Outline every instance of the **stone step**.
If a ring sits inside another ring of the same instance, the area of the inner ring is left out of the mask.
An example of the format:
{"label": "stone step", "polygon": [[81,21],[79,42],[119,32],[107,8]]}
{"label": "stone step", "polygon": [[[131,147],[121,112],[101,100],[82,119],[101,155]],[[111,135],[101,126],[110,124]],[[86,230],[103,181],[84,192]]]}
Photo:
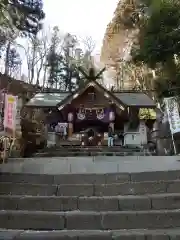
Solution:
{"label": "stone step", "polygon": [[[90,146],[86,145],[82,146],[81,143],[78,147],[78,145],[69,144],[67,145],[58,145],[60,146],[55,145],[49,146],[43,149],[39,150],[40,151],[49,151],[67,149],[82,149],[91,150],[91,149],[95,150],[100,149],[98,150],[109,149],[108,145],[107,144],[105,145],[88,145]],[[138,149],[141,148],[137,146],[137,147],[132,145],[131,147],[130,145],[128,146],[115,145],[110,148],[111,149],[132,149],[136,150],[134,149]]]}
{"label": "stone step", "polygon": [[[57,175],[39,174],[19,173],[1,173],[0,178],[0,182],[24,183],[41,184],[91,184],[96,183],[100,184],[111,183],[119,183],[128,182],[132,179],[129,173],[125,173],[95,174],[63,174]],[[180,171],[176,171],[178,172],[172,172],[172,179],[169,180],[172,180],[177,179],[180,175]],[[136,177],[135,175],[131,176],[135,179]],[[162,178],[166,177],[165,176],[164,177],[162,173]],[[157,176],[158,178],[158,173]]]}
{"label": "stone step", "polygon": [[138,182],[134,182],[106,184],[63,184],[59,185],[43,184],[39,184],[17,183],[13,183],[1,182],[0,189],[0,194],[3,195],[23,195],[23,196],[27,195],[34,196],[50,196],[54,195],[59,196],[107,196],[130,195],[142,195],[146,194],[167,193],[180,193],[180,183],[179,179],[174,181],[162,181]]}
{"label": "stone step", "polygon": [[0,182],[25,183],[42,184],[89,184],[96,183],[100,184],[111,183],[120,183],[132,181],[130,182],[152,181],[157,181],[166,180],[164,181],[172,180],[176,180],[180,179],[180,170],[173,170],[171,171],[159,171],[149,172],[127,173],[118,173],[96,174],[91,174],[87,173],[77,174],[63,174],[57,175],[41,174],[19,173],[5,173],[7,172],[0,173]]}
{"label": "stone step", "polygon": [[180,239],[180,229],[176,229],[172,228],[174,229],[152,230],[144,230],[140,229],[136,230],[126,230],[112,231],[90,230],[82,231],[84,230],[74,230],[52,231],[34,231],[8,230],[0,230],[0,239],[5,240],[11,240],[15,239],[20,240],[69,240],[67,239],[76,240],[176,240]]}
{"label": "stone step", "polygon": [[25,197],[13,195],[5,196],[4,195],[0,196],[0,210],[17,210],[40,211],[73,211],[77,210],[82,211],[123,211],[132,210],[136,211],[145,210],[176,209],[180,209],[180,194],[175,193],[173,194],[160,194],[137,196],[127,196],[105,197],[78,197],[56,196],[50,196],[52,197],[44,196],[23,196]]}
{"label": "stone step", "polygon": [[60,147],[56,146],[54,147],[50,147],[37,151],[40,152],[46,152],[63,151],[92,151],[110,151],[114,152],[119,151],[136,151],[140,150],[140,148],[131,146],[133,147],[116,146],[111,147],[105,146],[74,146],[68,146]]}
{"label": "stone step", "polygon": [[114,152],[110,151],[105,151],[101,152],[97,151],[96,152],[94,151],[90,152],[92,151],[85,152],[87,151],[82,152],[72,151],[57,151],[55,152],[49,152],[37,153],[33,154],[33,157],[39,158],[44,157],[78,157],[95,156],[147,156],[151,155],[150,152],[136,151],[125,151],[117,152],[119,151]]}
{"label": "stone step", "polygon": [[81,211],[59,212],[35,211],[22,211],[18,210],[14,211],[7,210],[0,210],[0,224],[1,228],[10,229],[37,230],[87,230],[103,230],[138,229],[153,229],[172,228],[180,227],[180,210],[162,210],[140,211],[123,211],[101,212]]}

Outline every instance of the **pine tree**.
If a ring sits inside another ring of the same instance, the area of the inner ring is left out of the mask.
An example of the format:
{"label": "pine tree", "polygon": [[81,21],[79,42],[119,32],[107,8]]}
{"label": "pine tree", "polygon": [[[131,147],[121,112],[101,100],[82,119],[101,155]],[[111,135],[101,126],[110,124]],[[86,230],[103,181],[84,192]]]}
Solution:
{"label": "pine tree", "polygon": [[77,69],[76,62],[74,56],[75,46],[76,42],[70,34],[66,35],[62,42],[59,36],[59,30],[56,26],[53,31],[53,35],[51,41],[51,46],[49,54],[47,59],[49,71],[49,77],[48,82],[51,87],[56,86],[54,87],[59,88],[62,90],[71,92],[74,91],[77,86],[77,81],[80,82],[80,79],[79,72]]}
{"label": "pine tree", "polygon": [[12,76],[20,67],[22,62],[20,56],[20,55],[15,48],[11,48],[9,52],[8,59],[8,73],[6,73],[10,76]]}
{"label": "pine tree", "polygon": [[174,88],[178,89],[173,93],[178,94],[180,93],[180,83],[179,78],[180,74],[179,70],[180,68],[179,64],[175,60],[175,56],[180,57],[180,2],[177,0],[151,0],[143,1],[148,9],[148,15],[144,17],[139,26],[138,42],[137,42],[132,51],[133,59],[136,62],[142,62],[146,64],[153,69],[160,69],[158,77],[155,83],[155,87],[159,96],[169,96],[169,89]]}
{"label": "pine tree", "polygon": [[41,29],[42,23],[41,25],[41,21],[45,16],[45,15],[43,11],[43,4],[42,0],[1,0],[0,3],[0,15],[1,13],[0,21],[1,27],[3,24],[3,26],[11,28],[12,30],[16,29],[20,31],[24,35],[31,34],[35,34]]}

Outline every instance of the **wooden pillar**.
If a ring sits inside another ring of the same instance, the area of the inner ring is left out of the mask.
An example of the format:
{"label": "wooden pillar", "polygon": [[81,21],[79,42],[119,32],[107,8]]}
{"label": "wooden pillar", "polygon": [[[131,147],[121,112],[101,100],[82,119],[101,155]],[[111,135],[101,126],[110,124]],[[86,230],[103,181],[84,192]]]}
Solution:
{"label": "wooden pillar", "polygon": [[68,138],[72,138],[73,132],[73,123],[68,123]]}
{"label": "wooden pillar", "polygon": [[114,133],[114,122],[110,122],[109,125],[109,127],[111,127]]}
{"label": "wooden pillar", "polygon": [[109,125],[112,129],[114,133],[114,126],[115,114],[113,110],[112,109],[109,113]]}
{"label": "wooden pillar", "polygon": [[68,115],[68,138],[71,139],[73,134],[73,113],[69,112]]}

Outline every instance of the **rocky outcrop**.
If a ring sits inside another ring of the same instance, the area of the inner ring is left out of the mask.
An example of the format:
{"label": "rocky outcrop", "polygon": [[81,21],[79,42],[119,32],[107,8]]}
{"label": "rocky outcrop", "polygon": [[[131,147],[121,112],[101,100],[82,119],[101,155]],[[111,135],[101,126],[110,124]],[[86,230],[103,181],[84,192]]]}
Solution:
{"label": "rocky outcrop", "polygon": [[135,2],[136,1],[130,0],[120,0],[114,13],[114,15],[112,20],[107,26],[103,41],[103,45],[101,51],[101,61],[107,64],[112,64],[110,63],[118,60],[116,59],[124,58],[126,52],[128,52],[128,48],[131,47],[132,41],[135,37],[135,35],[137,31],[133,24],[132,20],[132,16],[134,13],[136,7]]}
{"label": "rocky outcrop", "polygon": [[[135,5],[134,1],[130,0],[120,0],[114,13],[114,16],[112,20],[108,25],[104,36],[102,49],[101,50],[101,62],[104,63],[109,70],[109,72],[112,67],[118,72],[119,68],[121,68],[121,61],[124,60],[129,60],[130,56],[130,52],[133,41],[135,38],[137,31],[137,29],[133,26],[132,17],[133,14],[136,6]],[[128,84],[126,84],[127,88]]]}

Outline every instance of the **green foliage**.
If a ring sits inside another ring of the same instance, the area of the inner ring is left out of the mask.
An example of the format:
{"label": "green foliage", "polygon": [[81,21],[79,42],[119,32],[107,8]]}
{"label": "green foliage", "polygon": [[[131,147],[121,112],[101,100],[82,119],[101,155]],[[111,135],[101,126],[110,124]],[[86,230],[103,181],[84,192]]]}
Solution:
{"label": "green foliage", "polygon": [[[52,87],[58,88],[62,90],[71,92],[73,91],[78,87],[83,85],[84,81],[83,75],[79,72],[78,67],[80,65],[86,65],[86,69],[88,64],[88,59],[91,53],[87,53],[87,50],[84,54],[82,50],[83,49],[78,48],[79,43],[76,38],[76,37],[69,34],[67,34],[62,40],[59,35],[59,31],[58,27],[54,27],[51,42],[51,46],[50,51],[47,58],[47,63],[49,74],[48,84]],[[77,55],[77,51],[79,52]]]}
{"label": "green foliage", "polygon": [[139,51],[137,51],[133,59],[139,61],[143,61],[151,67],[155,67],[157,63],[163,63],[167,62],[167,59],[172,59],[175,53],[179,55],[180,51],[180,27],[179,29],[180,23],[180,3],[175,1],[165,0],[156,0],[156,3],[151,5],[151,15],[148,20],[144,22],[143,26],[140,27],[139,40]]}
{"label": "green foliage", "polygon": [[43,11],[43,4],[42,0],[0,0],[0,25],[10,29],[14,31],[16,29],[20,31],[23,35],[32,34],[36,34],[41,28],[41,21],[45,16],[44,12]]}
{"label": "green foliage", "polygon": [[169,92],[169,89],[177,87],[180,85],[179,80],[179,68],[175,61],[174,57],[176,54],[179,58],[180,52],[180,2],[176,0],[150,0],[144,3],[148,9],[149,15],[145,15],[139,26],[139,30],[138,41],[134,45],[132,49],[132,55],[134,62],[142,62],[148,66],[154,69],[161,66],[161,70],[155,83],[155,88],[157,92],[158,96],[168,96],[177,93],[178,91]]}
{"label": "green foliage", "polygon": [[15,48],[11,48],[8,54],[8,59],[7,64],[8,62],[8,68],[9,72],[8,75],[10,75],[17,71],[21,65],[22,62],[21,59],[20,55]]}
{"label": "green foliage", "polygon": [[70,46],[68,43],[68,45],[64,43],[66,39],[64,39],[63,43],[61,43],[61,39],[59,35],[59,29],[58,27],[54,27],[52,36],[51,43],[50,51],[47,58],[47,63],[49,70],[49,77],[48,82],[52,88],[53,85],[54,87],[62,89],[60,90],[65,90],[72,91],[74,88],[75,83],[71,80],[76,77],[76,68],[75,70],[74,65],[72,62],[72,58],[70,55],[71,50],[74,48],[75,44],[75,39],[69,34],[68,33],[68,38],[72,37],[72,43]]}

